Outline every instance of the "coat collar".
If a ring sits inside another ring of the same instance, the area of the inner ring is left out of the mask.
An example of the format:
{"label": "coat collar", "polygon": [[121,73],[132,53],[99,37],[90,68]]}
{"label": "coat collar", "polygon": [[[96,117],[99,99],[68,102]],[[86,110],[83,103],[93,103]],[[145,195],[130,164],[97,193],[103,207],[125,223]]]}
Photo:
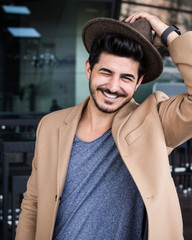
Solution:
{"label": "coat collar", "polygon": [[72,122],[77,121],[79,122],[83,111],[86,106],[87,106],[89,99],[89,97],[85,99],[83,103],[79,104],[72,108],[72,112],[71,110],[70,114],[68,114],[64,120],[64,122],[66,125],[69,124],[74,123]]}
{"label": "coat collar", "polygon": [[[131,99],[131,101],[119,110],[115,116],[113,121],[112,128],[115,128],[119,126],[119,121],[120,121],[126,118],[127,120],[127,116],[129,116],[131,112],[133,112],[138,106],[134,99]],[[71,123],[75,120],[80,120],[82,113],[84,109],[87,105],[89,100],[89,96],[88,98],[86,98],[84,102],[74,107],[73,108],[70,114],[66,116],[65,120],[64,118],[64,122],[65,124],[69,124]]]}

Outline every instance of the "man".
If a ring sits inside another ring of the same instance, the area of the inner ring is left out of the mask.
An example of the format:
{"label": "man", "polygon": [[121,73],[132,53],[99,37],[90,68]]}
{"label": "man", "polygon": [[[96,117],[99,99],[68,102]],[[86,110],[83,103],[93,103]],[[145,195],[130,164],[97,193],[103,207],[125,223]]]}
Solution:
{"label": "man", "polygon": [[[41,240],[55,239],[80,240],[100,239],[109,240],[139,239],[160,240],[183,240],[182,225],[182,220],[178,198],[169,169],[168,155],[173,148],[192,137],[192,80],[192,56],[191,51],[192,31],[179,36],[179,30],[174,27],[169,27],[157,17],[145,12],[138,12],[126,19],[126,23],[111,19],[101,18],[91,20],[83,28],[83,41],[90,55],[85,64],[85,68],[90,88],[90,97],[76,107],[58,111],[47,116],[42,120],[38,127],[35,154],[33,162],[33,170],[27,186],[27,191],[24,198],[16,238],[18,240],[32,239]],[[188,93],[175,96],[171,100],[163,92],[157,92],[148,97],[141,105],[137,104],[133,98],[135,92],[141,83],[152,81],[162,73],[162,60],[155,46],[162,44],[159,38],[168,45],[170,53],[184,79]],[[152,43],[151,26],[157,35]]]}
{"label": "man", "polygon": [[53,99],[52,102],[50,109],[50,112],[54,112],[55,111],[63,109],[58,105],[57,99]]}

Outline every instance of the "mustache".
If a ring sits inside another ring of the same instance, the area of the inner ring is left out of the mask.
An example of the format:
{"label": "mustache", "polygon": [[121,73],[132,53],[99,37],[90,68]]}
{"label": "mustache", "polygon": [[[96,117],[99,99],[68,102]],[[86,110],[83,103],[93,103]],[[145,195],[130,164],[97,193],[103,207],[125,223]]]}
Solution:
{"label": "mustache", "polygon": [[112,92],[108,89],[106,88],[98,87],[97,90],[108,93],[108,94],[112,94],[117,96],[118,97],[127,97],[127,94],[124,94],[117,91],[116,92]]}

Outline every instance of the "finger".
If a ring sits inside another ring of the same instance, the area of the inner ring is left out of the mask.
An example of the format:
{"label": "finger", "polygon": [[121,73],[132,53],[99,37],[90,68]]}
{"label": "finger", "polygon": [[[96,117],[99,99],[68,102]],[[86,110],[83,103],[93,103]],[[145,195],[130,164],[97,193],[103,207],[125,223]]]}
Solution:
{"label": "finger", "polygon": [[147,19],[149,16],[150,15],[146,12],[140,11],[138,12],[137,12],[128,17],[125,21],[131,23],[135,21],[140,18],[140,17],[145,18]]}
{"label": "finger", "polygon": [[135,21],[136,19],[140,18],[140,14],[139,16],[138,13],[136,13],[128,17],[125,21],[131,23]]}
{"label": "finger", "polygon": [[139,12],[135,13],[131,15],[125,19],[125,22],[130,22],[133,18],[134,20],[134,18],[138,13]]}

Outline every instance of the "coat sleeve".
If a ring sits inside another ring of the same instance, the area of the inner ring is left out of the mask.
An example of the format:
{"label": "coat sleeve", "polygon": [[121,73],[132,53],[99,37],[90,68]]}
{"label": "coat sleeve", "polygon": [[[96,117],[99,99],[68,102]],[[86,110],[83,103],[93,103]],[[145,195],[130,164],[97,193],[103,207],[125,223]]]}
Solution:
{"label": "coat sleeve", "polygon": [[192,31],[185,33],[177,38],[171,43],[169,47],[169,51],[173,61],[177,67],[183,78],[185,84],[187,88],[187,93],[180,94],[173,97],[165,101],[162,101],[159,105],[159,113],[161,120],[166,140],[167,146],[173,148],[177,146],[186,141],[192,137]]}
{"label": "coat sleeve", "polygon": [[37,152],[38,152],[37,148],[38,136],[41,123],[40,121],[37,131],[37,137],[35,150],[34,157],[32,163],[32,172],[27,184],[27,190],[24,196],[21,206],[21,212],[19,218],[19,222],[16,231],[16,240],[26,240],[24,239],[30,240],[34,240],[35,238],[36,228],[37,208]]}

